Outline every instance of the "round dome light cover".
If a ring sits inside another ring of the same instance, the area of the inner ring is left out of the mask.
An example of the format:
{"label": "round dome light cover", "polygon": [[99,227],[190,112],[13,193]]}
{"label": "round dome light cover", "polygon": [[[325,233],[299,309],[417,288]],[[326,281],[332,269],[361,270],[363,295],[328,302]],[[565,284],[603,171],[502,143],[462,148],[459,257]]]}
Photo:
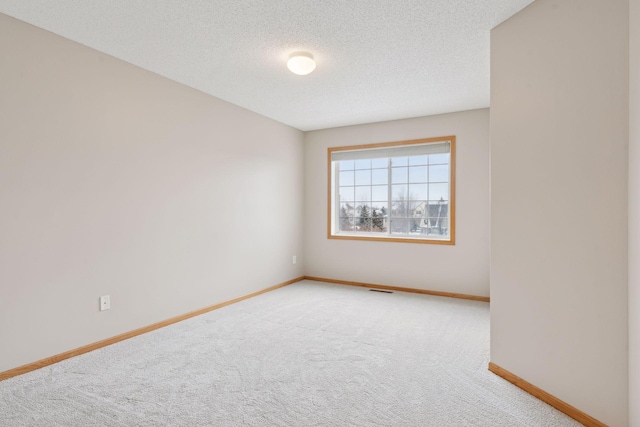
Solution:
{"label": "round dome light cover", "polygon": [[287,62],[287,66],[292,73],[299,75],[306,75],[312,72],[316,68],[316,64],[314,60],[313,55],[307,52],[300,51],[291,53]]}

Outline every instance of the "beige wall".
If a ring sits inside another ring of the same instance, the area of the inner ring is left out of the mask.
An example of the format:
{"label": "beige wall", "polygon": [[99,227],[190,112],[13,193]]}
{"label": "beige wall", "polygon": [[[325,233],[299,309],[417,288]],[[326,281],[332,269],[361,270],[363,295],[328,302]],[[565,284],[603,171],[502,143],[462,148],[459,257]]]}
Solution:
{"label": "beige wall", "polygon": [[627,329],[627,239],[628,29],[627,0],[538,0],[491,32],[491,172],[492,176],[491,293],[491,361],[611,426],[627,426]]}
{"label": "beige wall", "polygon": [[[489,242],[489,109],[482,109],[457,113],[308,132],[305,138],[305,238],[306,274],[334,279],[488,296]],[[414,139],[448,135],[457,135],[456,217],[456,245],[452,246],[382,242],[373,242],[327,239],[327,148],[332,147]]]}
{"label": "beige wall", "polygon": [[[186,312],[246,294],[303,275],[303,264],[292,265],[292,255],[301,255],[303,133],[6,16],[0,15],[0,338],[0,372]],[[112,310],[98,312],[98,296],[111,294]]]}
{"label": "beige wall", "polygon": [[633,427],[640,427],[640,373],[640,230],[640,87],[640,0],[630,0],[630,44],[629,48],[630,58],[630,81],[630,110],[629,114],[630,122],[629,173],[629,332],[629,370],[629,403],[630,419],[629,425]]}

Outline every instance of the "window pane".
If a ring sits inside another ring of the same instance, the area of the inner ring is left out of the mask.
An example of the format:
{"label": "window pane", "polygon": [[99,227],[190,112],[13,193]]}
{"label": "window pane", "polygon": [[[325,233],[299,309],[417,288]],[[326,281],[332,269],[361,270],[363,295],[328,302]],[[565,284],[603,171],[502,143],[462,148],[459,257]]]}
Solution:
{"label": "window pane", "polygon": [[388,199],[388,187],[387,185],[383,185],[381,186],[375,186],[371,187],[372,191],[372,196],[371,200],[376,201],[387,201]]}
{"label": "window pane", "polygon": [[350,186],[354,185],[354,172],[352,171],[341,171],[339,175],[339,185],[342,186]]}
{"label": "window pane", "polygon": [[371,183],[371,170],[357,170],[355,173],[355,181],[356,185],[370,185]]}
{"label": "window pane", "polygon": [[409,186],[409,199],[412,200],[426,200],[427,198],[427,184],[412,184],[410,185]]}
{"label": "window pane", "polygon": [[397,183],[407,183],[408,181],[408,168],[406,167],[395,167],[393,168],[392,169],[392,183],[396,184]]}
{"label": "window pane", "polygon": [[415,166],[409,168],[409,182],[414,183],[422,183],[427,182],[427,166]]}
{"label": "window pane", "polygon": [[395,157],[391,159],[392,166],[407,166],[408,164],[408,157]]}
{"label": "window pane", "polygon": [[406,200],[407,196],[407,187],[409,187],[405,184],[401,184],[403,185],[392,185],[392,200],[402,200],[402,201]]}
{"label": "window pane", "polygon": [[356,227],[358,231],[366,232],[370,232],[372,229],[372,219],[370,218],[361,218],[363,217],[356,219]]}
{"label": "window pane", "polygon": [[387,168],[388,166],[389,159],[387,158],[378,158],[376,159],[372,159],[372,168]]}
{"label": "window pane", "polygon": [[371,187],[367,186],[363,186],[365,187],[356,187],[356,201],[361,202],[370,202],[371,200]]}
{"label": "window pane", "polygon": [[428,163],[428,156],[426,155],[422,155],[418,156],[413,156],[409,157],[409,164],[410,166],[415,165],[427,165]]}
{"label": "window pane", "polygon": [[355,213],[355,209],[353,204],[347,203],[341,203],[340,212],[340,217],[353,217]]}
{"label": "window pane", "polygon": [[421,219],[417,218],[413,218],[408,220],[409,222],[408,227],[409,225],[409,234],[417,236],[418,235],[423,234],[423,231],[421,227],[420,228]]}
{"label": "window pane", "polygon": [[442,199],[446,201],[449,200],[449,185],[445,183],[446,184],[429,184],[429,200],[436,201],[440,201],[438,200]]}
{"label": "window pane", "polygon": [[373,209],[371,223],[372,228],[371,231],[374,232],[387,232],[387,218],[380,214],[377,210]]}
{"label": "window pane", "polygon": [[392,209],[391,216],[395,218],[406,218],[407,216],[408,211],[407,207],[407,203],[403,201],[402,202],[398,201],[394,201],[393,203],[392,201]]}
{"label": "window pane", "polygon": [[433,236],[439,236],[443,237],[449,235],[449,231],[448,218],[438,218],[436,219],[431,219],[428,223],[427,231],[428,235]]}
{"label": "window pane", "polygon": [[429,182],[449,182],[449,169],[448,165],[437,165],[429,167]]}
{"label": "window pane", "polygon": [[354,187],[350,186],[346,187],[339,187],[339,191],[340,199],[341,202],[353,202],[354,200]]}
{"label": "window pane", "polygon": [[354,219],[350,217],[340,217],[339,224],[339,230],[342,231],[353,231],[354,229]]}
{"label": "window pane", "polygon": [[390,230],[392,234],[407,234],[408,230],[409,220],[405,219],[391,219],[391,230]]}
{"label": "window pane", "polygon": [[374,185],[381,184],[385,184],[385,186],[388,182],[388,169],[375,169],[373,170],[372,171],[372,184]]}
{"label": "window pane", "polygon": [[382,216],[386,216],[388,211],[388,203],[384,202],[378,202],[374,201],[373,203],[372,201],[372,217],[373,215],[373,211],[376,211],[378,215]]}
{"label": "window pane", "polygon": [[371,216],[371,207],[370,203],[358,203],[358,205],[356,209],[356,218],[370,218]]}
{"label": "window pane", "polygon": [[428,206],[427,202],[423,200],[419,201],[416,201],[412,202],[410,213],[409,217],[410,216],[414,217],[419,218],[425,217],[427,208]]}
{"label": "window pane", "polygon": [[371,167],[371,160],[367,159],[363,160],[356,160],[355,163],[355,169],[370,169]]}
{"label": "window pane", "polygon": [[354,168],[354,161],[352,160],[346,160],[344,161],[340,161],[339,164],[339,168],[341,171],[346,170],[353,170]]}
{"label": "window pane", "polygon": [[433,154],[429,155],[429,163],[430,165],[439,164],[448,164],[449,162],[449,155],[448,153],[445,153],[441,154]]}
{"label": "window pane", "polygon": [[370,204],[359,204],[357,210],[357,216],[355,219],[355,224],[358,231],[370,232],[372,227],[372,217],[371,219],[372,212]]}
{"label": "window pane", "polygon": [[429,202],[429,222],[430,226],[434,226],[438,225],[440,220],[447,217],[449,213],[448,208],[448,203],[434,202]]}

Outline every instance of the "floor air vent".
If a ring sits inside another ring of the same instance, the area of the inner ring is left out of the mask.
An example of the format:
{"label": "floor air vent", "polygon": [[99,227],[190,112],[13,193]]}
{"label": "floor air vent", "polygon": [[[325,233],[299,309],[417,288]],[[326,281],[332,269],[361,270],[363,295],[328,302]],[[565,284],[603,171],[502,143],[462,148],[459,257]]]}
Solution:
{"label": "floor air vent", "polygon": [[377,289],[370,289],[368,290],[374,292],[387,293],[393,293],[393,291]]}

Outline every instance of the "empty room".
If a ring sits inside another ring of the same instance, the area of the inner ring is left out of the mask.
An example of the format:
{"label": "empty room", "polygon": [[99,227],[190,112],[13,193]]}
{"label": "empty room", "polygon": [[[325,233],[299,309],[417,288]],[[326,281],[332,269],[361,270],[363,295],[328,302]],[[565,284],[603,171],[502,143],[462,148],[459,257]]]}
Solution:
{"label": "empty room", "polygon": [[584,426],[640,427],[640,76],[640,0],[556,0],[258,1],[236,0],[158,1],[0,0],[0,426]]}

